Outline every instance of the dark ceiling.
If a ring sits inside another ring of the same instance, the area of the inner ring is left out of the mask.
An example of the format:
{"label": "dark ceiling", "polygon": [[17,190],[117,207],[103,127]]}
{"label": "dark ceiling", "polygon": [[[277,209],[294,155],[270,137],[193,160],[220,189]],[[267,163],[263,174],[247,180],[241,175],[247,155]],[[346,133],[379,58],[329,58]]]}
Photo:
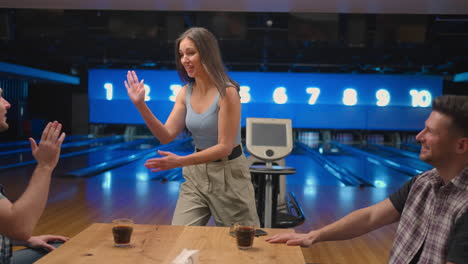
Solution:
{"label": "dark ceiling", "polygon": [[456,73],[468,71],[468,15],[425,15],[293,13],[199,12],[82,10],[13,9],[0,9],[0,61],[14,63],[64,73],[81,76],[86,73],[88,68],[141,68],[174,69],[174,39],[189,26],[202,26],[208,28],[218,37],[225,63],[229,70],[238,71],[340,72],[379,73],[443,74],[449,78]]}

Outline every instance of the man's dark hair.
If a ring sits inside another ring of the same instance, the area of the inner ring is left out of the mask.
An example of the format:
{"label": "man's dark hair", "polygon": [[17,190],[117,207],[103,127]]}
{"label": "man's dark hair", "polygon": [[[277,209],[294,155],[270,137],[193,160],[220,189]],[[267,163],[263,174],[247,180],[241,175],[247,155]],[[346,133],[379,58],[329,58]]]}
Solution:
{"label": "man's dark hair", "polygon": [[464,137],[468,137],[468,96],[450,95],[444,95],[438,97],[433,100],[432,106],[433,110],[444,114],[451,117],[453,121],[454,126],[461,131]]}

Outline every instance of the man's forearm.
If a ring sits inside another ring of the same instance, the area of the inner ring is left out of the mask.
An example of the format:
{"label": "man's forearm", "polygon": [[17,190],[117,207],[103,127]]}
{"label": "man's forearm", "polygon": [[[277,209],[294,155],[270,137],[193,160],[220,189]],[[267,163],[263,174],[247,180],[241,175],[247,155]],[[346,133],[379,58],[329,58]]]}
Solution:
{"label": "man's forearm", "polygon": [[17,230],[17,237],[12,237],[13,239],[22,240],[27,240],[31,234],[43,211],[47,201],[49,190],[51,175],[53,169],[49,167],[36,167],[29,183],[23,195],[13,204],[11,209],[14,220],[15,226],[12,230]]}
{"label": "man's forearm", "polygon": [[342,240],[351,239],[372,231],[375,228],[369,224],[370,216],[368,208],[364,208],[353,212],[349,214],[337,221],[318,230],[318,241],[327,241]]}
{"label": "man's forearm", "polygon": [[388,198],[383,201],[372,206],[355,211],[351,213],[339,220],[316,231],[311,232],[317,232],[318,241],[327,241],[351,239],[369,232],[381,227],[398,221],[400,215]]}

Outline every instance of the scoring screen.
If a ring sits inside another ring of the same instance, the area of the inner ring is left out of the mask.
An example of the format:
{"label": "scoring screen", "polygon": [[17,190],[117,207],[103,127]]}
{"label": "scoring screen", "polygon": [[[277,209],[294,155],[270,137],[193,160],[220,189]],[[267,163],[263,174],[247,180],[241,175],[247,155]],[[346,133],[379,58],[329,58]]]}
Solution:
{"label": "scoring screen", "polygon": [[[290,118],[295,128],[365,129],[376,130],[420,130],[424,125],[424,121],[430,113],[432,98],[442,94],[443,81],[441,76],[399,75],[358,74],[282,73],[241,72],[229,72],[230,76],[240,84],[240,92],[242,107],[242,126],[245,126],[245,117],[282,118]],[[91,69],[88,76],[89,83],[90,123],[137,124],[145,124],[129,98],[123,83],[126,78],[127,70],[105,69]],[[146,96],[145,100],[155,115],[164,122],[172,109],[176,97],[183,85],[180,80],[176,71],[138,70],[136,75],[145,80]]]}

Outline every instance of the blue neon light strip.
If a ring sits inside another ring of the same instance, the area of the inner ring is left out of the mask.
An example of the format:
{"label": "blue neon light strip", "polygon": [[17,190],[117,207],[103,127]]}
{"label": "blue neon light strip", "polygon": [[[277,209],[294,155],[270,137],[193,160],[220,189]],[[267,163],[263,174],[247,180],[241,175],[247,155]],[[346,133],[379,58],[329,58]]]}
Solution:
{"label": "blue neon light strip", "polygon": [[[91,139],[83,141],[63,143],[61,148],[63,149],[73,147],[78,147],[87,145],[91,145],[97,143],[101,143],[109,141],[114,141],[123,138],[123,136],[121,135],[116,135],[118,136],[113,136],[102,138]],[[17,153],[30,152],[32,148],[28,147],[24,148],[0,152],[0,156],[3,156],[12,154]],[[40,141],[36,143],[39,144]]]}
{"label": "blue neon light strip", "polygon": [[[0,145],[0,149],[11,147],[29,146],[31,142],[22,140],[23,141],[18,141],[2,143]],[[65,142],[70,142],[78,139],[89,138],[89,136],[87,135],[81,135],[69,136],[67,135],[64,141]]]}
{"label": "blue neon light strip", "polygon": [[0,72],[2,72],[17,75],[24,77],[31,78],[36,78],[45,80],[58,82],[70,84],[75,85],[80,85],[80,78],[64,74],[47,71],[19,65],[2,62],[0,62]]}

